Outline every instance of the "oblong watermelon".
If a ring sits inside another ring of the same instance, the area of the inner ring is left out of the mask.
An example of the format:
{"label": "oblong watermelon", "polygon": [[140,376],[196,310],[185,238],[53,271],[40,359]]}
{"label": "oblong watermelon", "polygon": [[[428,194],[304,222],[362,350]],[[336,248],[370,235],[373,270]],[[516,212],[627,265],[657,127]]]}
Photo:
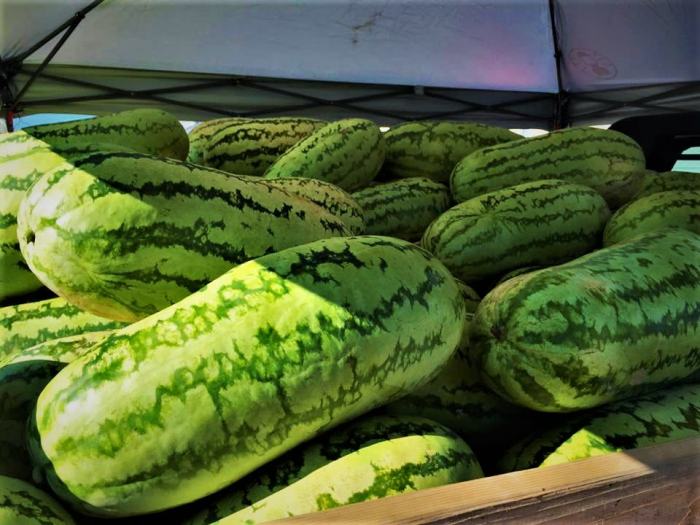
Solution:
{"label": "oblong watermelon", "polygon": [[525,274],[506,281],[488,294],[479,305],[471,329],[471,343],[486,383],[507,400],[539,411],[564,412],[590,408],[685,380],[700,372],[700,235],[679,228],[649,233],[592,253],[565,264]]}
{"label": "oblong watermelon", "polygon": [[290,148],[316,131],[327,125],[325,121],[308,118],[286,117],[276,117],[274,118],[246,119],[234,119],[224,126],[215,125],[216,130],[208,139],[202,148],[203,165],[240,175],[260,176],[282,155]]}
{"label": "oblong watermelon", "polygon": [[386,145],[386,159],[382,172],[390,178],[426,177],[437,182],[448,183],[452,170],[461,159],[478,149],[523,138],[507,129],[472,122],[430,121],[409,122],[393,126],[384,134]]}
{"label": "oblong watermelon", "polygon": [[293,450],[222,491],[208,501],[204,509],[191,518],[184,521],[183,525],[207,525],[214,522],[225,524],[244,523],[251,525],[346,505],[482,477],[481,468],[469,446],[455,434],[444,426],[424,418],[376,416],[359,419],[327,433],[316,439]]}
{"label": "oblong watermelon", "polygon": [[611,130],[583,127],[564,129],[540,136],[508,142],[478,150],[462,159],[455,167],[450,178],[451,191],[456,202],[461,202],[483,194],[523,183],[544,179],[559,179],[574,183],[590,186],[603,195],[612,209],[616,209],[630,200],[638,189],[640,181],[644,174],[645,160],[642,150],[636,142],[624,134]]}
{"label": "oblong watermelon", "polygon": [[367,234],[395,236],[402,239],[415,241],[419,239],[429,224],[452,204],[449,190],[445,185],[423,177],[415,177],[374,185],[354,193],[354,197],[362,208],[364,213]]}
{"label": "oblong watermelon", "polygon": [[653,193],[633,201],[621,208],[611,217],[604,230],[603,242],[606,247],[626,240],[641,234],[668,227],[678,227],[700,234],[700,190],[677,190]]}
{"label": "oblong watermelon", "polygon": [[655,193],[669,191],[684,191],[688,190],[695,191],[700,191],[700,173],[694,172],[673,171],[667,172],[656,172],[652,170],[646,170],[645,175],[638,191],[634,197],[634,201],[641,198]]}
{"label": "oblong watermelon", "polygon": [[266,179],[275,179],[289,177],[311,178],[330,182],[350,192],[363,188],[376,177],[384,161],[385,155],[385,144],[383,135],[376,124],[366,119],[344,119],[326,125],[290,148],[271,165],[264,174]]}
{"label": "oblong watermelon", "polygon": [[205,154],[212,136],[222,129],[232,124],[245,122],[249,119],[244,118],[230,117],[214,119],[204,121],[192,128],[188,135],[189,143],[189,149],[186,161],[203,165],[205,162]]}
{"label": "oblong watermelon", "polygon": [[254,177],[237,176],[192,164],[135,153],[100,153],[76,158],[71,167],[47,173],[34,185],[21,205],[18,223],[20,246],[28,265],[47,287],[88,312],[122,321],[134,321],[161,310],[197,290],[235,265],[255,257],[314,240],[349,233],[343,222],[318,206]]}
{"label": "oblong watermelon", "polygon": [[410,243],[388,237],[363,236],[327,239],[274,253],[237,266],[197,292],[165,310],[118,331],[94,347],[90,354],[67,365],[47,386],[38,399],[30,452],[54,491],[95,515],[116,516],[153,512],[196,500],[228,485],[295,446],[336,425],[403,396],[431,379],[455,351],[462,333],[465,313],[459,286],[446,268],[427,252]]}
{"label": "oblong watermelon", "polygon": [[76,146],[101,143],[124,147],[132,151],[183,160],[188,156],[189,140],[185,130],[175,116],[163,110],[148,108],[140,108],[92,118],[60,123],[27,127],[16,133],[28,135],[57,149],[72,148]]}
{"label": "oblong watermelon", "polygon": [[433,253],[459,278],[470,284],[496,277],[504,273],[524,266],[557,264],[584,254],[599,246],[601,234],[610,215],[606,202],[595,190],[583,185],[566,183],[560,180],[543,180],[522,184],[485,194],[461,203],[447,210],[429,225],[421,240],[421,245]]}

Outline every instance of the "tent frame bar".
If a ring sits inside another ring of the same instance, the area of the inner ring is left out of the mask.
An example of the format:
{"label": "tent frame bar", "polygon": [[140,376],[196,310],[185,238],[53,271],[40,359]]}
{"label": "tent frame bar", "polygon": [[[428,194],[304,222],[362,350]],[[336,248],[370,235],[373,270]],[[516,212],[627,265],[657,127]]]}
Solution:
{"label": "tent frame bar", "polygon": [[680,112],[689,111],[684,108],[675,108],[648,103],[657,100],[688,93],[689,94],[700,91],[700,81],[694,82],[687,82],[680,86],[675,85],[674,88],[652,95],[647,96],[628,102],[618,101],[601,98],[596,96],[595,92],[587,93],[576,93],[572,95],[572,99],[598,103],[606,105],[606,107],[578,115],[577,118],[590,118],[611,111],[628,107],[636,107],[642,109],[648,109],[653,111]]}
{"label": "tent frame bar", "polygon": [[[290,111],[297,111],[325,106],[334,106],[402,121],[410,119],[394,113],[356,106],[358,103],[416,93],[413,86],[397,86],[363,85],[386,89],[381,93],[338,99],[325,99],[262,84],[265,79],[254,79],[247,77],[229,77],[219,80],[209,81],[173,87],[147,90],[127,90],[88,81],[73,79],[50,73],[42,73],[42,77],[58,82],[104,91],[100,94],[58,99],[43,99],[24,102],[25,107],[48,104],[55,102],[69,103],[126,98],[136,98],[174,105],[225,116],[251,117]],[[291,97],[306,101],[308,103],[269,108],[246,112],[233,112],[204,105],[185,102],[161,96],[163,94],[173,94],[222,87],[226,86],[241,86]],[[420,116],[419,120],[431,119],[482,111],[494,112],[524,118],[537,119],[541,116],[508,109],[508,107],[530,102],[551,100],[552,94],[527,93],[523,98],[490,105],[476,103],[436,92],[430,88],[424,88],[422,96],[448,101],[466,106],[460,109]],[[31,75],[31,71],[23,66],[21,73]],[[331,82],[322,82],[326,84],[336,84]]]}

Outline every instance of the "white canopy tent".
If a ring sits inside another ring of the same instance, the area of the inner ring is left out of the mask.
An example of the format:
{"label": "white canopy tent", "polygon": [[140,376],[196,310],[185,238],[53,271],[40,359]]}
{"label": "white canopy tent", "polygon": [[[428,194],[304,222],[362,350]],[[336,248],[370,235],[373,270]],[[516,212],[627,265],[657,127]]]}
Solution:
{"label": "white canopy tent", "polygon": [[329,118],[364,115],[386,125],[408,119],[442,118],[488,121],[512,127],[550,128],[574,124],[609,122],[629,114],[700,109],[700,0],[411,0],[297,1],[71,0],[0,0],[0,88],[4,113],[66,112],[99,114],[137,106],[158,105],[185,119],[203,119],[226,115],[308,115]]}

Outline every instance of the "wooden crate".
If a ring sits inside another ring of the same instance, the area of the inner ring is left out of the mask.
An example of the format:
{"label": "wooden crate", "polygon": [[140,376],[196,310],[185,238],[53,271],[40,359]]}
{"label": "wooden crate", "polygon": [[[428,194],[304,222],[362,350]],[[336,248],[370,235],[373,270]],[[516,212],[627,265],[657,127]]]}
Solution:
{"label": "wooden crate", "polygon": [[370,525],[381,524],[404,525],[438,523],[442,525],[462,523],[587,523],[700,524],[700,437],[619,453],[596,457],[572,463],[505,474],[344,507],[274,522],[287,525]]}

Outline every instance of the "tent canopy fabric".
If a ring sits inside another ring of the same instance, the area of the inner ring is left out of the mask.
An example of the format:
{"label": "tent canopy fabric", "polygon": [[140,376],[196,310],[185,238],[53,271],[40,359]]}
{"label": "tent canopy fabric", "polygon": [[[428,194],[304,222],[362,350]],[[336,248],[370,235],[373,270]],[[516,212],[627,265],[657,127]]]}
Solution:
{"label": "tent canopy fabric", "polygon": [[102,113],[142,105],[162,106],[184,119],[201,119],[230,114],[259,115],[304,114],[328,118],[367,116],[387,125],[407,119],[440,118],[488,121],[516,127],[550,127],[572,123],[609,122],[625,115],[665,111],[700,109],[700,2],[695,0],[439,0],[270,1],[98,0],[0,0],[0,86],[5,111]]}

